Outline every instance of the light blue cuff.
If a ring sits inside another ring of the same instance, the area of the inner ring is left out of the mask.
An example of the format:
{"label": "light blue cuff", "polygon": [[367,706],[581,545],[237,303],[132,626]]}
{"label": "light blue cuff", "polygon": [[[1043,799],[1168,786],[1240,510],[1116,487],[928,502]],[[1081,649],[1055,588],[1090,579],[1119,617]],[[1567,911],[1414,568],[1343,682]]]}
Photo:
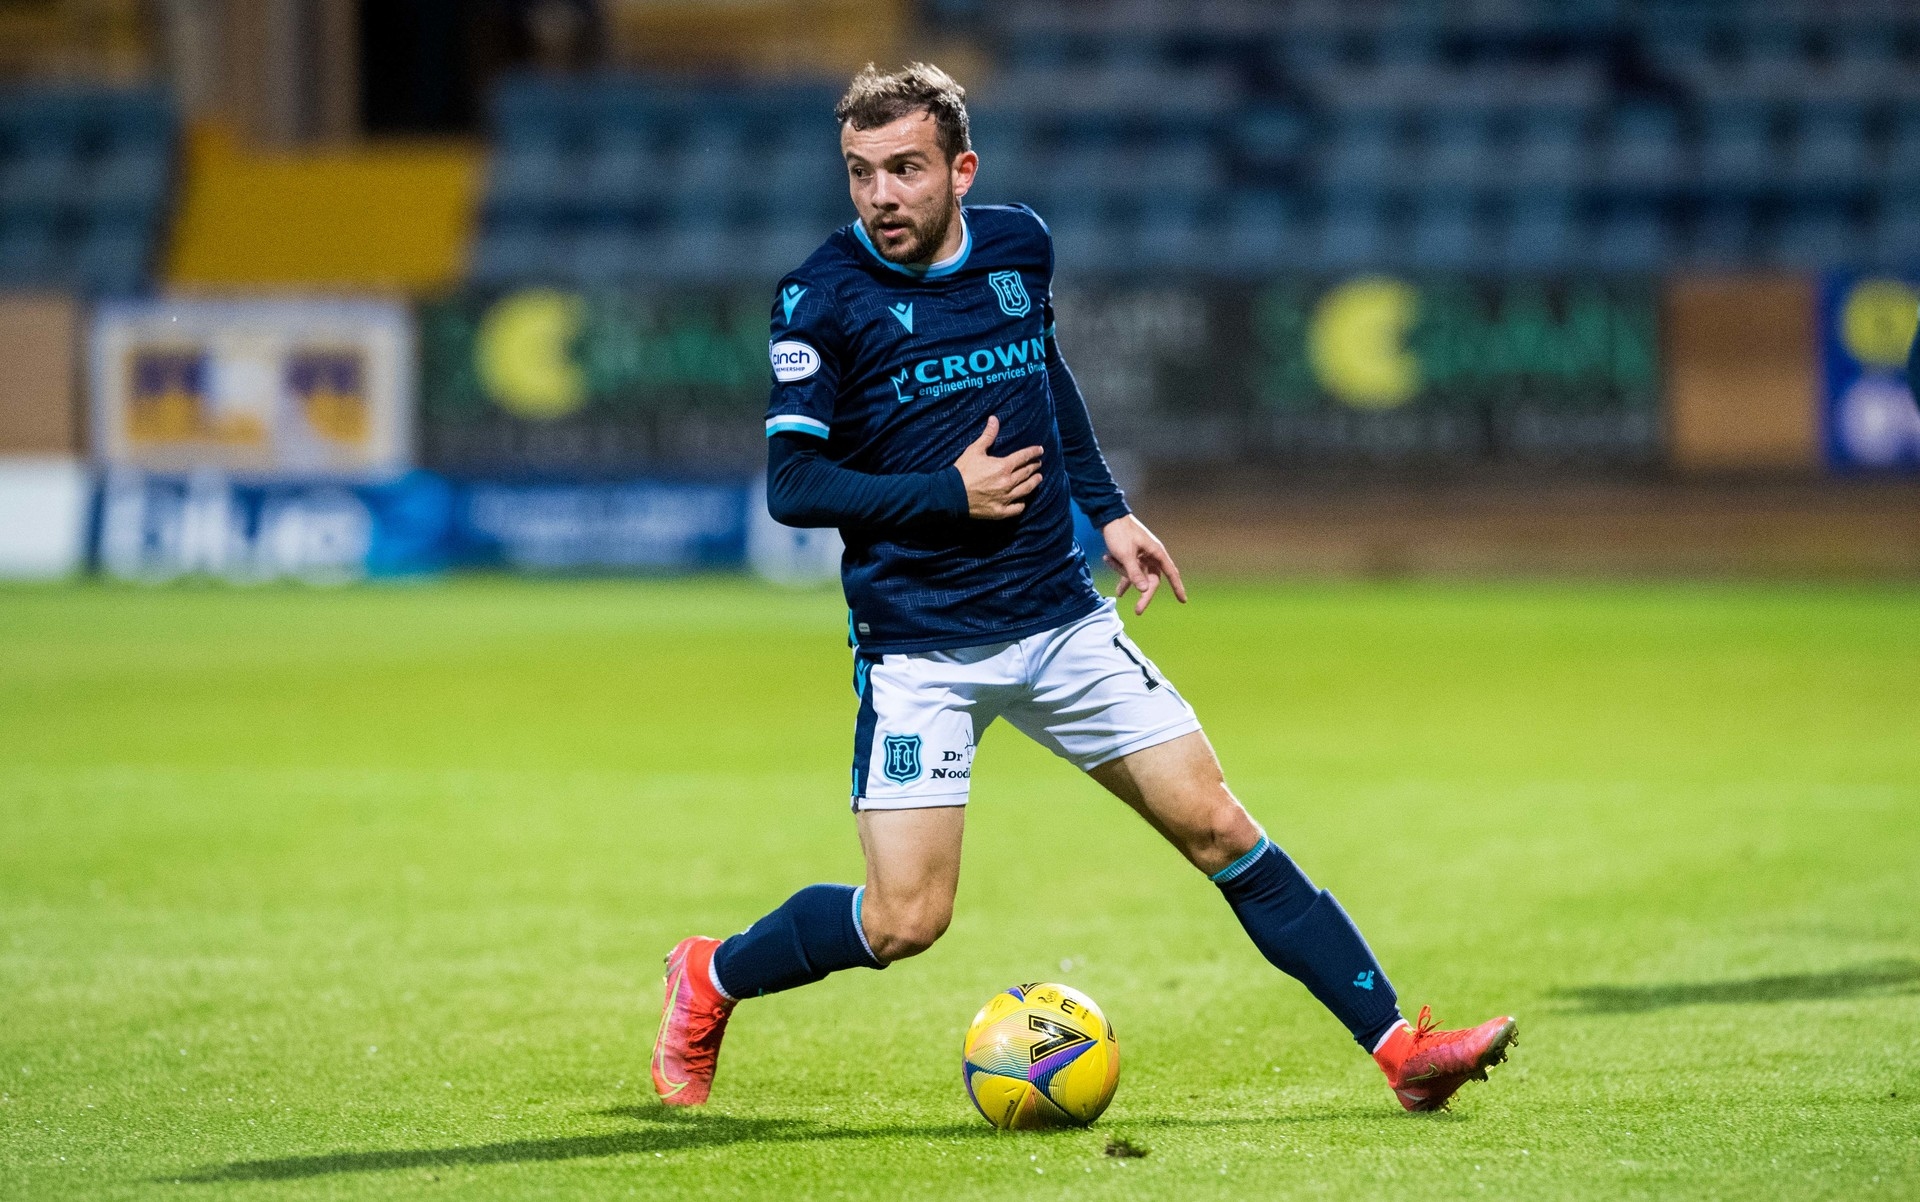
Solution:
{"label": "light blue cuff", "polygon": [[829,436],[830,429],[826,423],[801,415],[778,415],[766,420],[766,433],[769,437],[778,433],[798,433],[810,435],[824,439]]}
{"label": "light blue cuff", "polygon": [[877,964],[878,960],[873,953],[864,930],[862,919],[862,906],[864,894],[864,884],[854,890],[852,901],[853,920],[860,943],[870,960]]}
{"label": "light blue cuff", "polygon": [[1255,846],[1218,873],[1210,874],[1209,879],[1217,884],[1224,884],[1234,879],[1249,869],[1271,845],[1269,840],[1263,835]]}

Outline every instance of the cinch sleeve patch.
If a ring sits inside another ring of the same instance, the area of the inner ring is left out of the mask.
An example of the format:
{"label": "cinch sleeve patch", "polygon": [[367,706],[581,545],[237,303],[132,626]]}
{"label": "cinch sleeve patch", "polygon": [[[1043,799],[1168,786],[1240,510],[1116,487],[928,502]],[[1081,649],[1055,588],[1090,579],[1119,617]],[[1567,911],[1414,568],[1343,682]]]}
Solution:
{"label": "cinch sleeve patch", "polygon": [[820,369],[822,360],[818,351],[807,343],[791,339],[772,342],[770,346],[770,355],[774,376],[780,383],[791,383],[804,380],[816,374]]}

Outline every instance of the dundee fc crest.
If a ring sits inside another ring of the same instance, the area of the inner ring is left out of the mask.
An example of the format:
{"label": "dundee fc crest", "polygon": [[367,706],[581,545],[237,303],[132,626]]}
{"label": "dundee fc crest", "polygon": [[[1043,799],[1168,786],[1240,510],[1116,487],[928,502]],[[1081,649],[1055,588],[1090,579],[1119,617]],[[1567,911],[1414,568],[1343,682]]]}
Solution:
{"label": "dundee fc crest", "polygon": [[887,735],[884,740],[884,753],[883,774],[892,782],[904,785],[917,779],[922,773],[921,745],[922,741],[919,735]]}
{"label": "dundee fc crest", "polygon": [[1002,311],[1011,317],[1023,317],[1030,312],[1031,302],[1018,271],[1006,270],[993,272],[988,275],[988,282],[994,291]]}

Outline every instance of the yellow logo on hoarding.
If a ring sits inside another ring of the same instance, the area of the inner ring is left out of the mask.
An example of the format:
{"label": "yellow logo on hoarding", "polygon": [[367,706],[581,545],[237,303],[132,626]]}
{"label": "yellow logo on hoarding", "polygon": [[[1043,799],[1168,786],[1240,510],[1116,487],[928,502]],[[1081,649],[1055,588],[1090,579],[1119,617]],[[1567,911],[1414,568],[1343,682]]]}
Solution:
{"label": "yellow logo on hoarding", "polygon": [[132,347],[126,359],[127,383],[126,435],[133,446],[162,447],[209,442],[229,446],[251,447],[264,445],[268,431],[259,417],[248,413],[216,414],[211,391],[212,364],[204,348],[148,345]]}
{"label": "yellow logo on hoarding", "polygon": [[288,389],[300,402],[310,429],[323,439],[347,446],[365,445],[370,429],[370,403],[366,393],[366,366],[362,352],[351,348],[336,349],[305,349],[290,355],[286,370]]}
{"label": "yellow logo on hoarding", "polygon": [[1320,385],[1342,403],[1361,409],[1384,409],[1404,404],[1415,396],[1421,386],[1419,362],[1406,346],[1407,335],[1417,317],[1418,293],[1412,285],[1391,278],[1371,277],[1351,281],[1329,291],[1315,307],[1308,329],[1308,356]]}
{"label": "yellow logo on hoarding", "polygon": [[1847,351],[1862,363],[1885,368],[1905,365],[1920,315],[1920,294],[1907,284],[1895,279],[1877,278],[1859,281],[1848,293],[1840,314],[1840,334]]}
{"label": "yellow logo on hoarding", "polygon": [[475,354],[482,385],[501,407],[520,417],[538,420],[559,419],[579,409],[586,402],[585,374],[575,360],[571,345],[581,330],[586,306],[580,297],[550,289],[536,289],[511,294],[491,306],[480,324]]}

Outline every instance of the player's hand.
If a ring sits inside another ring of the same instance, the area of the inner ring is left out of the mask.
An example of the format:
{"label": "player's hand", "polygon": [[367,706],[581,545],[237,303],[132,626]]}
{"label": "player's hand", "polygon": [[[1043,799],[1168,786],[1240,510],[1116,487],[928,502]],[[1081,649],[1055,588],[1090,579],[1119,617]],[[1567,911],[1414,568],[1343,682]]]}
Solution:
{"label": "player's hand", "polygon": [[1130,588],[1138,592],[1135,608],[1136,616],[1145,613],[1163,578],[1170,584],[1176,599],[1184,605],[1188,599],[1177,568],[1161,541],[1134,516],[1129,515],[1107,524],[1102,531],[1107,549],[1104,561],[1121,577],[1115,600],[1124,597]]}
{"label": "player's hand", "polygon": [[998,520],[1016,516],[1025,510],[1025,501],[1041,484],[1040,463],[1044,448],[1032,445],[1005,457],[994,457],[988,452],[999,430],[998,417],[990,416],[980,437],[964,451],[954,465],[960,471],[966,490],[970,518]]}

